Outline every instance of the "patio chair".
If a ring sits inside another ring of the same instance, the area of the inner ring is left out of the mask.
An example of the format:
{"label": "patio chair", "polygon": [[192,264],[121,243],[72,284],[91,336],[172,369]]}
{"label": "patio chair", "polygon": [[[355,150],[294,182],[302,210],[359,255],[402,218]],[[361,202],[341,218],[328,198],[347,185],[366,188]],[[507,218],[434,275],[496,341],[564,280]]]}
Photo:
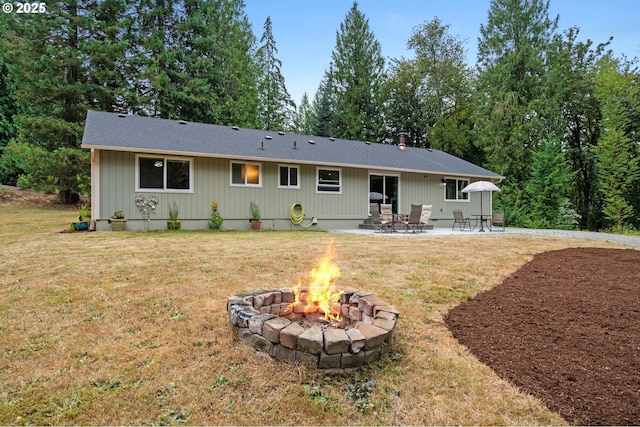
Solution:
{"label": "patio chair", "polygon": [[415,234],[417,232],[421,230],[421,224],[422,206],[421,204],[411,204],[411,208],[409,216],[401,222],[405,225],[405,232],[406,234],[411,228]]}
{"label": "patio chair", "polygon": [[495,231],[500,231],[504,232],[506,227],[504,215],[504,212],[493,212],[492,215],[491,222],[491,226],[490,230],[494,232],[494,226],[497,225],[501,226],[501,229]]}
{"label": "patio chair", "polygon": [[372,222],[376,228],[379,232],[388,231],[391,229],[391,219],[384,219],[381,215],[378,210],[378,203],[370,203],[370,213]]}
{"label": "patio chair", "polygon": [[385,221],[389,222],[393,232],[394,230],[395,232],[395,219],[392,210],[392,205],[390,204],[380,204],[380,212],[381,218]]}
{"label": "patio chair", "polygon": [[464,230],[467,226],[469,227],[469,231],[471,231],[471,227],[470,220],[469,218],[465,218],[461,210],[453,210],[454,218],[452,229],[453,230],[458,223],[460,230],[461,231],[465,231]]}
{"label": "patio chair", "polygon": [[422,205],[422,210],[420,220],[420,225],[421,231],[425,229],[430,218],[432,211],[432,205]]}
{"label": "patio chair", "polygon": [[380,204],[380,214],[382,218],[390,222],[391,222],[393,214],[392,211],[392,205],[390,204]]}

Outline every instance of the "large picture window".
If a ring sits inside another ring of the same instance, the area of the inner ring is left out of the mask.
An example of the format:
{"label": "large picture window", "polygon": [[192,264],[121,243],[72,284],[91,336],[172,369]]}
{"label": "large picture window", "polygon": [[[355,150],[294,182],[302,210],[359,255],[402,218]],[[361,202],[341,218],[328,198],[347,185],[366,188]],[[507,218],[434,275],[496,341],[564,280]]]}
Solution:
{"label": "large picture window", "polygon": [[261,186],[261,169],[260,164],[256,163],[238,162],[231,162],[231,185],[238,186],[253,186],[257,187]]}
{"label": "large picture window", "polygon": [[469,184],[468,180],[464,179],[453,179],[447,178],[445,181],[445,201],[468,201],[468,193],[463,193],[461,190]]}
{"label": "large picture window", "polygon": [[317,192],[337,193],[341,193],[341,170],[339,169],[317,168]]}
{"label": "large picture window", "polygon": [[278,188],[293,188],[298,189],[300,188],[299,177],[299,170],[298,166],[283,165],[279,165],[279,177]]}
{"label": "large picture window", "polygon": [[192,159],[179,158],[159,156],[137,156],[136,181],[136,190],[147,191],[156,191],[189,192],[193,191],[192,184]]}

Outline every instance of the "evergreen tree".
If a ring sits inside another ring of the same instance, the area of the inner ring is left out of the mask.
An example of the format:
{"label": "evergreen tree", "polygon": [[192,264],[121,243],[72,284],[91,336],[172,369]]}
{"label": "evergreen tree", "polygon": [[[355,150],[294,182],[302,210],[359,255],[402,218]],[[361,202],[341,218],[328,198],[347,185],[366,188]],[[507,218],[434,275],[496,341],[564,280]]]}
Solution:
{"label": "evergreen tree", "polygon": [[178,26],[181,18],[181,2],[173,0],[138,0],[134,7],[136,18],[130,37],[133,43],[130,61],[133,65],[133,75],[131,76],[137,96],[136,112],[141,114],[169,119],[177,119],[178,91],[184,78],[181,74],[181,62],[179,56]]}
{"label": "evergreen tree", "polygon": [[[8,74],[8,70],[3,58],[3,54],[0,50],[0,157],[2,156],[4,149],[12,137],[16,137],[17,131],[13,118],[16,113],[16,106],[12,96],[12,91],[9,86]],[[0,35],[4,33],[0,29]],[[0,44],[0,49],[3,47]]]}
{"label": "evergreen tree", "polygon": [[368,21],[358,7],[357,2],[355,2],[343,21],[340,25],[340,30],[336,38],[336,46],[332,54],[332,60],[334,67],[333,83],[336,96],[336,102],[337,110],[341,113],[336,116],[334,128],[337,137],[359,140],[379,141],[383,132],[383,117],[382,113],[384,103],[382,87],[385,79],[384,69],[385,64],[380,45],[370,30]]}
{"label": "evergreen tree", "polygon": [[293,132],[303,134],[313,134],[313,130],[312,126],[313,120],[313,110],[308,96],[306,92],[303,95],[300,105],[298,107],[295,117],[293,125]]}
{"label": "evergreen tree", "polygon": [[249,22],[244,10],[244,2],[240,0],[214,0],[215,12],[209,25],[214,27],[216,40],[215,50],[208,53],[214,62],[215,76],[212,83],[214,112],[213,118],[215,123],[229,125],[234,125],[253,128],[258,128],[260,124],[258,113],[259,109],[257,83],[259,72],[256,65],[255,56],[255,49],[256,41]]}
{"label": "evergreen tree", "polygon": [[184,22],[179,26],[181,34],[179,47],[181,67],[181,78],[178,87],[178,113],[181,119],[211,123],[249,127],[259,127],[257,82],[259,73],[255,57],[255,38],[244,10],[243,0],[186,0]]}
{"label": "evergreen tree", "polygon": [[526,192],[528,193],[530,202],[527,207],[528,212],[526,225],[535,228],[554,228],[559,229],[574,228],[576,224],[574,224],[577,214],[569,208],[567,193],[573,175],[563,153],[561,144],[550,141],[544,141],[532,151],[532,165],[530,179],[526,185]]}
{"label": "evergreen tree", "polygon": [[292,128],[292,122],[295,111],[295,104],[291,98],[286,88],[284,78],[281,72],[282,61],[275,56],[278,52],[272,29],[272,23],[270,17],[267,17],[264,26],[264,32],[260,41],[262,44],[257,52],[258,64],[261,70],[259,82],[260,116],[264,129],[281,130]]}
{"label": "evergreen tree", "polygon": [[[80,1],[65,1],[47,5],[47,13],[26,15],[12,14],[6,28],[10,46],[6,57],[8,73],[17,109],[15,120],[19,130],[19,141],[43,148],[46,159],[34,157],[30,171],[32,175],[31,186],[58,191],[61,201],[67,203],[78,201],[81,186],[87,181],[89,169],[88,154],[79,148],[87,106],[94,95],[91,86],[86,84],[88,71],[83,49],[90,25],[88,3]],[[72,168],[70,164],[79,165]]]}
{"label": "evergreen tree", "polygon": [[337,115],[336,98],[333,82],[333,73],[330,71],[325,73],[314,96],[312,120],[311,119],[312,134],[315,135],[328,137],[337,136],[335,132],[335,124]]}
{"label": "evergreen tree", "polygon": [[531,149],[537,146],[546,136],[545,120],[548,101],[545,97],[546,74],[545,57],[548,46],[557,27],[557,17],[551,21],[548,16],[549,2],[541,0],[492,0],[486,25],[481,25],[478,49],[478,69],[477,101],[478,109],[476,133],[487,157],[487,167],[507,177],[502,186],[501,197],[508,197],[515,205],[511,208],[519,208],[527,204],[523,190],[532,166]]}
{"label": "evergreen tree", "polygon": [[86,58],[86,80],[83,84],[90,86],[90,96],[87,101],[91,108],[103,111],[127,113],[134,101],[134,94],[129,84],[131,75],[127,62],[129,43],[127,32],[134,20],[128,13],[127,1],[121,0],[104,0],[91,4],[88,10],[88,24],[81,48],[83,58]]}
{"label": "evergreen tree", "polygon": [[637,192],[637,185],[640,181],[640,154],[637,141],[633,141],[624,131],[629,128],[630,117],[629,113],[629,100],[637,103],[640,96],[638,92],[637,77],[633,75],[629,76],[620,72],[618,62],[607,55],[599,61],[600,70],[597,77],[597,88],[596,95],[602,103],[603,125],[603,130],[596,149],[599,187],[602,194],[603,204],[603,213],[607,219],[608,225],[618,232],[628,227],[637,214],[634,209],[633,203]]}

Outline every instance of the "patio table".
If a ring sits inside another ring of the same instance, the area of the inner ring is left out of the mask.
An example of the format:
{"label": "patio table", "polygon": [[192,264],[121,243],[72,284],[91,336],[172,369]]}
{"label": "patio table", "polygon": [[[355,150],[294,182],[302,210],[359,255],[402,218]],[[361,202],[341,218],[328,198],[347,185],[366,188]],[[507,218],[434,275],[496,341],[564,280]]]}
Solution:
{"label": "patio table", "polygon": [[473,214],[475,215],[471,215],[475,218],[475,224],[472,230],[473,232],[477,226],[479,222],[480,226],[479,232],[483,232],[485,231],[483,226],[485,221],[487,221],[487,227],[490,231],[491,227],[490,226],[490,221],[492,217],[492,215],[486,214]]}

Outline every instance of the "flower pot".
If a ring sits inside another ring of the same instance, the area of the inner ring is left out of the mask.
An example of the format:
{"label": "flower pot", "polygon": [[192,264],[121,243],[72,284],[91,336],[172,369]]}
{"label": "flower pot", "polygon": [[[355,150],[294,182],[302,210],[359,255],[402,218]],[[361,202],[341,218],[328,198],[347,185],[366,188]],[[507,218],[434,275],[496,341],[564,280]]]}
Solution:
{"label": "flower pot", "polygon": [[214,217],[216,218],[211,218],[209,221],[209,228],[212,229],[220,229],[221,225],[222,225],[223,219],[220,217]]}
{"label": "flower pot", "polygon": [[112,231],[125,231],[126,221],[126,219],[111,219],[112,229]]}
{"label": "flower pot", "polygon": [[251,221],[252,229],[257,230],[259,230],[261,226],[261,221],[255,220]]}
{"label": "flower pot", "polygon": [[179,220],[171,220],[167,221],[167,228],[170,230],[179,230],[181,227],[181,221]]}
{"label": "flower pot", "polygon": [[73,222],[73,227],[75,231],[83,231],[88,230],[89,226],[87,221],[75,221],[77,222]]}

